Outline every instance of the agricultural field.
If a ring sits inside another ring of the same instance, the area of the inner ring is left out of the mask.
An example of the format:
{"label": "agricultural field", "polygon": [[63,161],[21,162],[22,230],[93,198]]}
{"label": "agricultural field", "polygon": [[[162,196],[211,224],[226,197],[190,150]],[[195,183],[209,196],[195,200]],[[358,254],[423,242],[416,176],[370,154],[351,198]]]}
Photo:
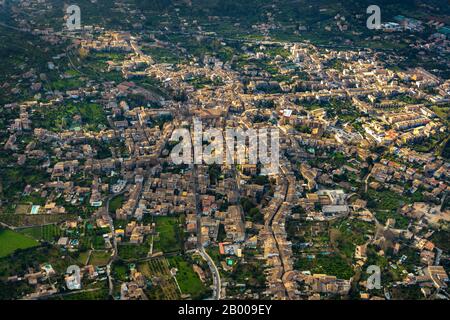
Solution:
{"label": "agricultural field", "polygon": [[182,293],[183,294],[188,294],[194,299],[199,298],[207,292],[207,289],[200,279],[198,274],[193,270],[193,264],[183,257],[179,256],[169,257],[168,259],[170,267],[178,270],[176,274],[176,278]]}
{"label": "agricultural field", "polygon": [[35,215],[5,214],[0,214],[0,221],[8,225],[15,227],[31,227],[43,225],[56,223],[60,223],[64,221],[74,219],[76,216],[72,214],[50,215]]}
{"label": "agricultural field", "polygon": [[0,258],[5,257],[9,255],[15,251],[19,249],[25,249],[33,247],[38,246],[38,242],[30,237],[21,234],[10,230],[0,229]]}
{"label": "agricultural field", "polygon": [[146,292],[147,296],[152,300],[173,300],[180,299],[180,290],[177,283],[174,278],[170,272],[171,267],[167,259],[163,258],[156,258],[158,259],[153,259],[139,265],[138,269],[151,283],[150,288]]}
{"label": "agricultural field", "polygon": [[111,253],[107,251],[93,251],[90,257],[88,264],[95,266],[103,266],[107,265],[111,257]]}
{"label": "agricultural field", "polygon": [[122,259],[127,260],[133,260],[147,257],[148,253],[149,253],[150,247],[149,239],[148,239],[142,244],[131,244],[129,243],[119,244],[118,249],[119,255]]}
{"label": "agricultural field", "polygon": [[22,229],[19,231],[20,233],[31,237],[37,240],[41,240],[49,242],[55,241],[60,237],[62,232],[60,228],[56,225],[51,224],[53,225],[47,225],[28,228]]}

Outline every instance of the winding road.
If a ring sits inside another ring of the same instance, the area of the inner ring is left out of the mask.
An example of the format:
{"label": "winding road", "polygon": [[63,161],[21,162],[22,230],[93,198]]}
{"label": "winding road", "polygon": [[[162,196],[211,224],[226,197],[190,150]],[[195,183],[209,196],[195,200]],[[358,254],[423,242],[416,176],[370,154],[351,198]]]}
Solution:
{"label": "winding road", "polygon": [[205,250],[202,244],[201,237],[201,220],[202,212],[200,206],[200,201],[198,185],[197,165],[193,165],[194,190],[196,207],[197,221],[197,249],[200,254],[202,258],[206,260],[211,271],[213,278],[213,287],[214,285],[213,299],[217,300],[221,300],[221,291],[222,291],[220,274],[218,269],[213,260],[208,254]]}

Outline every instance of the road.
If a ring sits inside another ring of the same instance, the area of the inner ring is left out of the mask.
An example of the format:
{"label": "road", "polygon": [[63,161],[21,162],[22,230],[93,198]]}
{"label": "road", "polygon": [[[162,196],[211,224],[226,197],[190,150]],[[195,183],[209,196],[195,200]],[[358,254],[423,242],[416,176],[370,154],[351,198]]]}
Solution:
{"label": "road", "polygon": [[[277,205],[276,209],[270,216],[267,220],[265,224],[267,228],[271,234],[274,240],[280,259],[282,270],[282,279],[286,271],[286,267],[284,261],[283,251],[281,249],[277,235],[273,229],[273,224],[276,219],[275,218],[281,213],[281,209],[288,196],[289,185],[289,181],[287,178],[282,186],[283,190],[282,193],[282,201]],[[281,174],[286,178],[286,172],[284,166],[280,164]],[[283,281],[284,294],[288,297],[288,291]]]}
{"label": "road", "polygon": [[212,258],[208,254],[205,250],[202,244],[201,237],[201,220],[202,212],[200,206],[200,201],[198,185],[197,165],[193,165],[194,190],[196,207],[197,223],[197,247],[198,251],[202,257],[206,260],[211,271],[213,278],[213,287],[214,285],[213,299],[217,300],[221,300],[221,291],[222,291],[220,274]]}
{"label": "road", "polygon": [[115,195],[110,195],[107,200],[106,207],[107,218],[111,233],[112,233],[113,243],[113,252],[111,256],[112,257],[107,266],[107,274],[109,286],[109,295],[113,297],[113,292],[114,288],[113,281],[111,274],[111,267],[112,263],[116,260],[118,256],[117,241],[116,242],[114,223],[110,213],[109,210],[110,201],[118,194],[113,194]]}
{"label": "road", "polygon": [[370,178],[371,174],[371,171],[370,171],[367,176],[364,180],[365,188],[365,193],[369,192],[368,191],[368,182]]}
{"label": "road", "polygon": [[448,193],[445,193],[441,201],[441,204],[439,208],[439,212],[442,212],[444,208],[446,198],[448,195]]}
{"label": "road", "polygon": [[440,263],[443,251],[440,249],[436,247],[436,250],[437,252],[434,264],[436,266],[440,265]]}
{"label": "road", "polygon": [[212,259],[204,249],[202,246],[201,250],[199,247],[199,252],[202,257],[202,258],[206,260],[213,276],[213,283],[214,287],[213,298],[217,300],[221,300],[221,293],[222,289],[221,284],[221,280],[219,271],[217,267]]}

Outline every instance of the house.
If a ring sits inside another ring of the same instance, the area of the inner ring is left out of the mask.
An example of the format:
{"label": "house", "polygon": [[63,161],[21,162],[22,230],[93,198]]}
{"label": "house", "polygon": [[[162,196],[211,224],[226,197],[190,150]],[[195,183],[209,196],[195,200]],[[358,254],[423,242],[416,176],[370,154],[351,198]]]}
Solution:
{"label": "house", "polygon": [[62,246],[63,247],[67,246],[69,242],[69,238],[65,237],[61,237],[61,239],[60,237],[57,243],[58,246]]}
{"label": "house", "polygon": [[449,278],[443,266],[429,266],[424,269],[424,271],[425,275],[429,277],[431,280],[434,286],[439,289],[446,289],[448,286]]}

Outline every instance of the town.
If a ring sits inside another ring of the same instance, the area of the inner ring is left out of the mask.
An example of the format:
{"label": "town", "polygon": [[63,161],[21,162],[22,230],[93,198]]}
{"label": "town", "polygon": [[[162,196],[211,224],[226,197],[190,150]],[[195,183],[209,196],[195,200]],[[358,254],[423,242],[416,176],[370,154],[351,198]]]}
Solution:
{"label": "town", "polygon": [[[427,14],[414,18],[394,11],[378,30],[355,29],[354,24],[365,28],[366,7],[346,15],[320,4],[315,12],[328,18],[310,25],[275,19],[287,15],[279,5],[265,7],[260,21],[245,22],[224,12],[222,16],[211,7],[204,18],[189,15],[196,1],[175,1],[166,9],[135,5],[140,1],[80,1],[82,20],[80,29],[67,29],[64,3],[53,0],[21,0],[2,6],[0,29],[2,66],[0,83],[0,299],[47,300],[201,300],[205,299],[298,300],[436,300],[449,300],[450,235],[450,15]],[[370,284],[370,265],[379,267],[380,286],[374,289]],[[249,144],[233,145],[237,134],[228,137],[228,132],[247,132]],[[335,43],[321,43],[323,37],[338,37]],[[195,127],[201,121],[200,135]]]}

